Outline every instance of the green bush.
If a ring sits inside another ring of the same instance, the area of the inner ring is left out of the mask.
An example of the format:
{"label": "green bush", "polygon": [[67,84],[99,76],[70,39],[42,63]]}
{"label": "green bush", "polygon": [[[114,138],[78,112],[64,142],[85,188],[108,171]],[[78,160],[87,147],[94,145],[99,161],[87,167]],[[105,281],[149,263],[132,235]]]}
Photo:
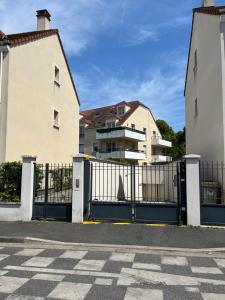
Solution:
{"label": "green bush", "polygon": [[0,201],[5,202],[20,202],[21,187],[22,169],[22,164],[19,162],[8,162],[0,164]]}
{"label": "green bush", "polygon": [[64,167],[60,168],[53,170],[50,171],[53,184],[52,188],[57,192],[60,191],[72,189],[72,167]]}

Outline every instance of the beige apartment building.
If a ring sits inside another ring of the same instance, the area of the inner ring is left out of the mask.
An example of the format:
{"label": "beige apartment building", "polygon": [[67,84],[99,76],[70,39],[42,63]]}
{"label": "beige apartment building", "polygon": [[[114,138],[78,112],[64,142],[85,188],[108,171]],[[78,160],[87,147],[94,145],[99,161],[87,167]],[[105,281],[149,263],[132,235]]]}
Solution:
{"label": "beige apartment building", "polygon": [[170,161],[170,157],[162,155],[162,147],[171,147],[171,142],[163,140],[160,133],[153,116],[150,110],[145,105],[138,101],[128,102],[124,101],[113,105],[85,111],[81,111],[80,116],[80,142],[79,149],[80,153],[94,156],[101,159],[125,159],[133,163],[160,163]]}
{"label": "beige apartment building", "polygon": [[203,160],[218,161],[225,161],[225,68],[225,6],[215,6],[214,0],[202,0],[202,7],[193,9],[193,21],[187,70],[185,89],[186,117],[186,148],[188,153],[200,154]]}
{"label": "beige apartment building", "polygon": [[22,155],[36,155],[39,162],[51,162],[55,163],[70,162],[72,155],[79,152],[79,100],[59,33],[57,29],[50,29],[50,15],[47,10],[37,11],[37,30],[31,32],[11,34],[9,35],[0,32],[0,162],[20,160]]}

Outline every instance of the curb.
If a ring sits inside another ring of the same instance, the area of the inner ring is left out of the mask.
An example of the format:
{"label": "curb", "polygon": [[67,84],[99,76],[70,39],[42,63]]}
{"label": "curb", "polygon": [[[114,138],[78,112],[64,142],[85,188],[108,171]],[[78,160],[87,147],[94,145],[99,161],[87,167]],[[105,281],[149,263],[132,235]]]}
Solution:
{"label": "curb", "polygon": [[64,242],[45,239],[28,237],[0,237],[0,243],[25,244],[32,244],[45,245],[45,246],[49,245],[53,246],[70,247],[82,248],[86,249],[87,248],[91,248],[94,252],[94,250],[101,251],[116,251],[114,252],[123,251],[133,252],[146,251],[157,251],[176,252],[201,254],[199,253],[208,254],[225,252],[225,247],[217,248],[202,248],[198,249],[188,248],[164,247],[156,246],[147,246],[129,245],[107,244],[80,243]]}

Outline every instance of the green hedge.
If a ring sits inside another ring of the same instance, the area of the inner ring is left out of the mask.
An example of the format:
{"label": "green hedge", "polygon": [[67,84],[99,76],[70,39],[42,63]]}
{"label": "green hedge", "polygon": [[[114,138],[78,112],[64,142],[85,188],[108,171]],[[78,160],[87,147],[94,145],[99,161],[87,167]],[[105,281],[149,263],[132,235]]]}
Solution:
{"label": "green hedge", "polygon": [[21,187],[22,171],[22,163],[18,162],[8,162],[0,164],[0,202],[20,202]]}

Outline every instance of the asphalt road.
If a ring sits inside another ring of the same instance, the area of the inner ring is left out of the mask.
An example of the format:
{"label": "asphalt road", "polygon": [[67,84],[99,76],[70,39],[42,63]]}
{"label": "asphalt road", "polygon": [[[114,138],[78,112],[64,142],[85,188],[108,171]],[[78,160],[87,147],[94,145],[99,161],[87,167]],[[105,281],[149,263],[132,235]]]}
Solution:
{"label": "asphalt road", "polygon": [[32,237],[52,240],[65,242],[82,243],[108,244],[127,245],[150,246],[185,248],[210,248],[225,247],[225,229],[209,228],[177,227],[178,226],[155,227],[150,227],[145,225],[139,224],[122,225],[106,224],[89,225],[54,222],[38,222],[33,222],[28,223],[16,222],[0,222],[0,236],[11,237],[19,236],[20,237]]}
{"label": "asphalt road", "polygon": [[87,300],[144,300],[148,299],[161,300],[188,300],[192,299],[211,300],[220,300],[225,299],[225,254],[203,254],[173,253],[157,253],[152,252],[144,253],[136,253],[128,250],[115,251],[104,249],[104,251],[93,251],[89,248],[79,250],[75,248],[67,249],[59,246],[23,245],[6,245],[0,244],[0,299],[15,300],[42,300],[46,299]]}

